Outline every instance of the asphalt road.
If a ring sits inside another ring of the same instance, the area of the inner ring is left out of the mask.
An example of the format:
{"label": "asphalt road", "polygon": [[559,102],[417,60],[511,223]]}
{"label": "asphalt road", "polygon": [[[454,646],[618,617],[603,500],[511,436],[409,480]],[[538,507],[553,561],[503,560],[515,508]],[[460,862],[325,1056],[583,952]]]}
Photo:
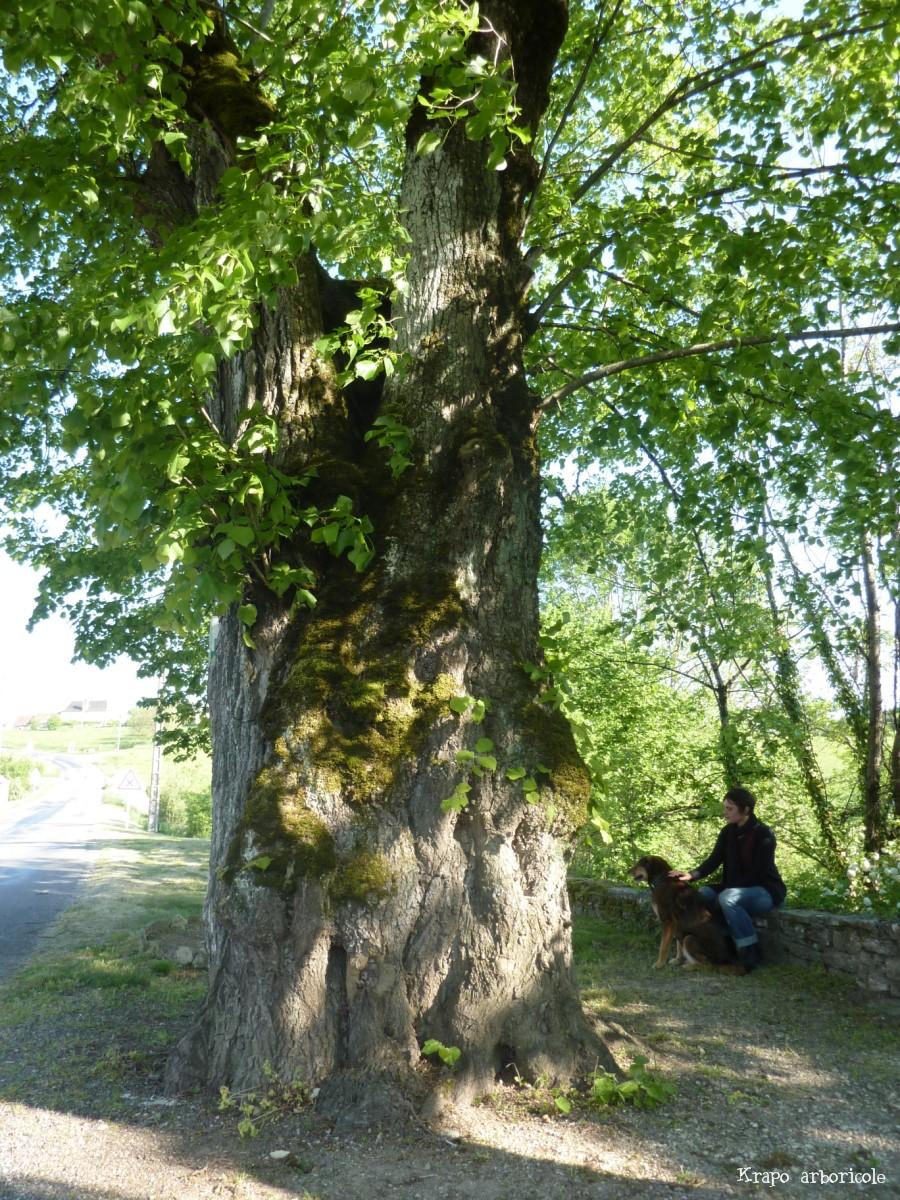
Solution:
{"label": "asphalt road", "polygon": [[80,766],[76,760],[62,756],[54,760],[63,774],[37,799],[9,803],[0,808],[0,980],[10,975],[35,949],[41,934],[59,914],[76,899],[93,866],[100,849],[99,836],[102,826],[101,774],[94,768]]}

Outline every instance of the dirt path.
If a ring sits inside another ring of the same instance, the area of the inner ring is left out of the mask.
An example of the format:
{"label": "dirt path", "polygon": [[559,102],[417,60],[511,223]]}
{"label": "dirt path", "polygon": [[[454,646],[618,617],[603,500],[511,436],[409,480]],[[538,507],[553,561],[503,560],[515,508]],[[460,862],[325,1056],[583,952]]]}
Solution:
{"label": "dirt path", "polygon": [[[674,1099],[657,1109],[558,1113],[548,1092],[507,1087],[477,1106],[445,1115],[438,1128],[409,1125],[340,1138],[309,1111],[285,1117],[249,1141],[237,1138],[235,1113],[220,1113],[197,1097],[171,1104],[158,1092],[161,1063],[203,988],[196,972],[155,973],[124,941],[118,953],[89,952],[63,973],[38,975],[4,1003],[0,1043],[0,1196],[5,1200],[348,1200],[388,1197],[430,1200],[622,1200],[629,1197],[679,1197],[900,1195],[897,1010],[816,971],[772,966],[744,979],[652,970],[654,936],[587,918],[577,925],[577,949],[586,1002],[650,1047],[654,1068],[678,1087]],[[616,1049],[626,1062],[632,1048],[622,1039]],[[272,1151],[289,1151],[288,1160],[270,1158]]]}

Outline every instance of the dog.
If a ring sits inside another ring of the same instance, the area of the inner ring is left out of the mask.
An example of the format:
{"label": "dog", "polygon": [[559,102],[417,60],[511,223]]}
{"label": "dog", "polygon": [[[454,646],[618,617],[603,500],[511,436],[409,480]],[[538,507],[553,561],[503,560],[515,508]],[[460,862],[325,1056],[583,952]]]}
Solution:
{"label": "dog", "polygon": [[651,890],[651,905],[662,926],[663,931],[655,968],[665,967],[673,936],[676,941],[675,964],[692,966],[709,966],[733,974],[745,974],[744,968],[737,963],[724,933],[713,918],[696,889],[686,882],[670,876],[671,865],[659,856],[642,856],[629,871],[633,879],[646,882]]}

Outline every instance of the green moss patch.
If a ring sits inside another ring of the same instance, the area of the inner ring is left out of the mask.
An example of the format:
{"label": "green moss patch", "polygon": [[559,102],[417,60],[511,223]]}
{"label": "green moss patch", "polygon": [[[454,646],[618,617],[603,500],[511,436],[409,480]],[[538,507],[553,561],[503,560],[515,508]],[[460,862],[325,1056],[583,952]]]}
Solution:
{"label": "green moss patch", "polygon": [[334,842],[325,822],[300,801],[296,791],[278,768],[269,766],[260,773],[248,800],[238,833],[234,859],[238,860],[247,835],[252,839],[255,856],[245,867],[252,872],[253,881],[263,886],[283,888],[289,885],[294,878],[323,876],[334,870],[336,863]]}
{"label": "green moss patch", "polygon": [[334,901],[351,900],[364,901],[370,899],[380,899],[390,894],[393,884],[393,876],[388,861],[384,855],[376,852],[362,850],[339,868],[330,884],[329,893]]}
{"label": "green moss patch", "polygon": [[590,777],[578,753],[570,728],[562,715],[531,701],[522,712],[523,735],[530,754],[550,769],[549,784],[553,791],[557,812],[571,830],[580,828],[587,821],[590,792]]}
{"label": "green moss patch", "polygon": [[193,61],[186,61],[183,71],[188,84],[189,101],[233,140],[241,136],[252,136],[264,126],[272,122],[277,114],[274,105],[262,95],[247,69],[242,66],[237,55],[229,49],[223,49],[218,52],[202,52],[191,56]]}
{"label": "green moss patch", "polygon": [[342,580],[343,593],[338,600],[323,595],[320,610],[306,618],[291,668],[266,719],[272,735],[273,757],[256,779],[232,847],[227,872],[248,871],[256,884],[290,891],[298,879],[331,877],[327,888],[334,899],[358,899],[385,894],[391,883],[386,859],[365,852],[341,864],[328,824],[303,802],[311,789],[356,808],[364,822],[366,806],[384,800],[401,769],[415,759],[434,724],[448,713],[448,703],[459,687],[448,674],[423,682],[413,670],[417,647],[430,645],[439,629],[456,629],[463,615],[461,602],[445,576],[412,593],[376,595],[377,583],[374,573],[358,581]]}
{"label": "green moss patch", "polygon": [[444,675],[426,684],[416,679],[410,667],[417,647],[428,644],[440,628],[456,628],[462,616],[462,604],[447,579],[435,581],[429,589],[379,598],[372,597],[373,584],[362,586],[353,607],[309,620],[289,675],[280,693],[279,730],[290,730],[290,740],[305,744],[325,789],[355,804],[376,800],[389,789],[399,768],[413,757],[456,689],[454,682]]}

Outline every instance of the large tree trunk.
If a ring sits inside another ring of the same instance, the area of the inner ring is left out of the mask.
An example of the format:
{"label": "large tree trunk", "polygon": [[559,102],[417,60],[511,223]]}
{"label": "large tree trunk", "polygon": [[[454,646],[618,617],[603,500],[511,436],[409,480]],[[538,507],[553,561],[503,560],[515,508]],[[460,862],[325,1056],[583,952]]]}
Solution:
{"label": "large tree trunk", "polygon": [[[343,493],[375,521],[378,558],[362,576],[342,559],[320,558],[317,608],[293,614],[260,593],[254,649],[244,645],[236,617],[223,621],[211,660],[210,693],[214,752],[212,874],[206,909],[210,947],[210,989],[200,1019],[169,1061],[168,1084],[241,1087],[258,1083],[267,1061],[280,1076],[324,1083],[319,1101],[335,1110],[358,1104],[364,1119],[416,1088],[420,1044],[431,1037],[463,1051],[457,1075],[463,1090],[483,1087],[512,1062],[520,1072],[568,1079],[599,1046],[578,1005],[572,970],[569,910],[565,884],[566,836],[583,818],[589,785],[564,719],[540,706],[523,667],[538,651],[539,476],[534,439],[534,406],[521,359],[526,273],[518,243],[530,162],[522,157],[503,173],[485,170],[486,147],[457,130],[429,157],[409,156],[402,202],[410,238],[409,292],[396,325],[412,366],[391,385],[385,403],[412,432],[414,468],[393,481],[381,450],[352,436],[340,398],[321,381],[309,390],[310,346],[322,319],[303,284],[264,319],[243,365],[221,379],[222,421],[246,403],[249,383],[284,422],[285,397],[293,396],[291,454],[320,461],[317,501],[323,505]],[[510,39],[525,119],[535,124],[565,24],[562,3],[488,4],[490,23]],[[444,812],[440,804],[468,774],[455,757],[484,736],[493,740],[497,767],[470,776],[467,808]],[[465,694],[488,705],[483,724],[450,709],[449,700]],[[542,784],[538,803],[505,773],[522,766]]]}

